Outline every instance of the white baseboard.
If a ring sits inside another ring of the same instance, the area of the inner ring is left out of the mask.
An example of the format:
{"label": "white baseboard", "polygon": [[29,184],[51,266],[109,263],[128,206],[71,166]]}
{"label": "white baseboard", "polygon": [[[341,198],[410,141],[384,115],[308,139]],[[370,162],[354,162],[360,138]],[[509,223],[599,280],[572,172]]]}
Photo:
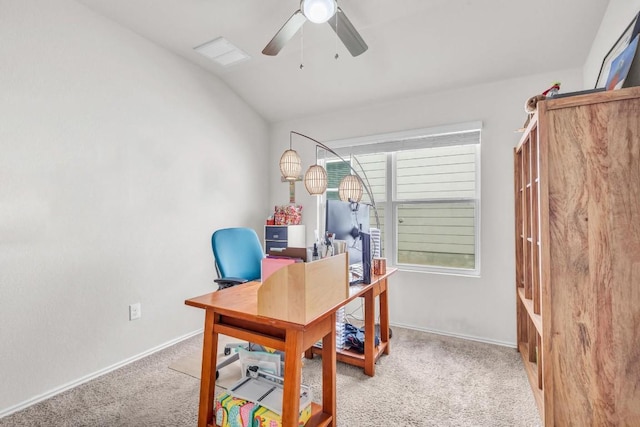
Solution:
{"label": "white baseboard", "polygon": [[516,343],[489,339],[485,338],[461,334],[458,334],[437,330],[426,328],[417,327],[413,325],[410,325],[398,323],[390,323],[391,326],[395,326],[404,328],[414,330],[440,335],[447,336],[469,340],[474,341],[503,346],[513,348],[517,348]]}
{"label": "white baseboard", "polygon": [[21,410],[54,396],[67,390],[71,389],[91,380],[95,379],[110,372],[169,347],[203,332],[203,328],[169,341],[160,345],[145,351],[122,361],[80,378],[62,385],[39,395],[33,397],[27,400],[7,408],[0,411],[0,419],[13,413]]}
{"label": "white baseboard", "polygon": [[[515,342],[509,342],[489,339],[482,337],[478,337],[469,335],[459,334],[433,329],[420,327],[414,325],[390,322],[390,325],[404,328],[419,331],[458,338],[479,342],[498,345],[517,349],[517,346]],[[362,300],[360,298],[360,305],[347,314],[347,317],[350,317],[358,321],[363,322],[364,320],[364,308]],[[360,316],[353,314],[358,311],[360,311]],[[379,319],[375,319],[377,324]]]}

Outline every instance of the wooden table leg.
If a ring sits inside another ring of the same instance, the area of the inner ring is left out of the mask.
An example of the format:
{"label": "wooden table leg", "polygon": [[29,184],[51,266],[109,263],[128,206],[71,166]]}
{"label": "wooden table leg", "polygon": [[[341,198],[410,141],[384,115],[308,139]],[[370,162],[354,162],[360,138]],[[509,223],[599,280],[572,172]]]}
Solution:
{"label": "wooden table leg", "polygon": [[214,401],[217,358],[217,354],[218,334],[214,332],[215,313],[211,310],[207,309],[205,313],[204,335],[203,346],[199,410],[198,417],[198,427],[207,427],[208,424],[214,424],[214,419],[213,407]]}
{"label": "wooden table leg", "polygon": [[365,316],[364,325],[365,334],[364,353],[364,373],[369,376],[375,376],[375,297],[372,289],[364,294],[364,318]]}
{"label": "wooden table leg", "polygon": [[322,344],[322,392],[323,412],[332,416],[332,422],[330,426],[337,427],[336,414],[336,352],[336,313],[332,313],[331,320],[333,326],[330,333],[323,337]]}
{"label": "wooden table leg", "polygon": [[389,320],[388,295],[387,281],[386,277],[380,284],[381,292],[379,296],[380,312],[380,338],[381,342],[385,342],[387,344],[384,350],[384,354],[390,354]]}
{"label": "wooden table leg", "polygon": [[295,329],[287,329],[285,340],[285,354],[283,396],[282,427],[298,427],[300,408],[299,409],[300,396],[301,374],[302,364],[301,355],[303,351],[303,332]]}

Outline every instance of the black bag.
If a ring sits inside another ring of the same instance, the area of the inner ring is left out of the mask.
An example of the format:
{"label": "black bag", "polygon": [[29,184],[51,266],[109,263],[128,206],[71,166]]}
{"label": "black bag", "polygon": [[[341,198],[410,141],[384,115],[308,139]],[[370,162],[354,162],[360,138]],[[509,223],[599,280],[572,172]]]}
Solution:
{"label": "black bag", "polygon": [[[345,323],[345,328],[344,332],[345,336],[345,345],[346,347],[359,353],[364,353],[365,333],[364,328],[359,328],[349,323]],[[375,335],[375,346],[377,347],[379,344],[379,337]]]}

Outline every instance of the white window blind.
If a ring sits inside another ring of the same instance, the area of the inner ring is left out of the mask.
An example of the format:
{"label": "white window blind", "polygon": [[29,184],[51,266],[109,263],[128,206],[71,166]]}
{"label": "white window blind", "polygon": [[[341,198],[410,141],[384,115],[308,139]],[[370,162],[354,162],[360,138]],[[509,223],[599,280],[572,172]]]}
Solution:
{"label": "white window blind", "polygon": [[[480,159],[481,123],[476,123],[437,129],[424,129],[408,133],[380,135],[340,141],[335,151],[352,165],[367,181],[373,195],[382,231],[384,256],[401,268],[475,275],[479,274]],[[330,178],[330,186],[335,185],[327,193],[327,197],[337,199],[337,187],[341,178],[352,171],[329,153],[319,149],[318,155],[320,160],[325,162]],[[371,202],[365,193],[363,199],[367,204]]]}

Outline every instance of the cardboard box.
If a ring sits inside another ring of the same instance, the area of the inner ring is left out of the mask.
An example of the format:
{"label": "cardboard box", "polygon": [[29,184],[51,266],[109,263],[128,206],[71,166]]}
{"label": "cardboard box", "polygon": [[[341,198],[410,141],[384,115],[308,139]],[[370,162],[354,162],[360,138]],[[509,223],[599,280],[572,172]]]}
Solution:
{"label": "cardboard box", "polygon": [[299,324],[305,324],[342,303],[349,297],[348,266],[347,253],[338,255],[311,262],[290,264],[273,271],[258,289],[258,314],[264,316]]}
{"label": "cardboard box", "polygon": [[261,281],[263,282],[267,280],[274,272],[288,265],[292,264],[296,262],[294,259],[288,258],[272,258],[268,257],[262,259],[261,270]]}

